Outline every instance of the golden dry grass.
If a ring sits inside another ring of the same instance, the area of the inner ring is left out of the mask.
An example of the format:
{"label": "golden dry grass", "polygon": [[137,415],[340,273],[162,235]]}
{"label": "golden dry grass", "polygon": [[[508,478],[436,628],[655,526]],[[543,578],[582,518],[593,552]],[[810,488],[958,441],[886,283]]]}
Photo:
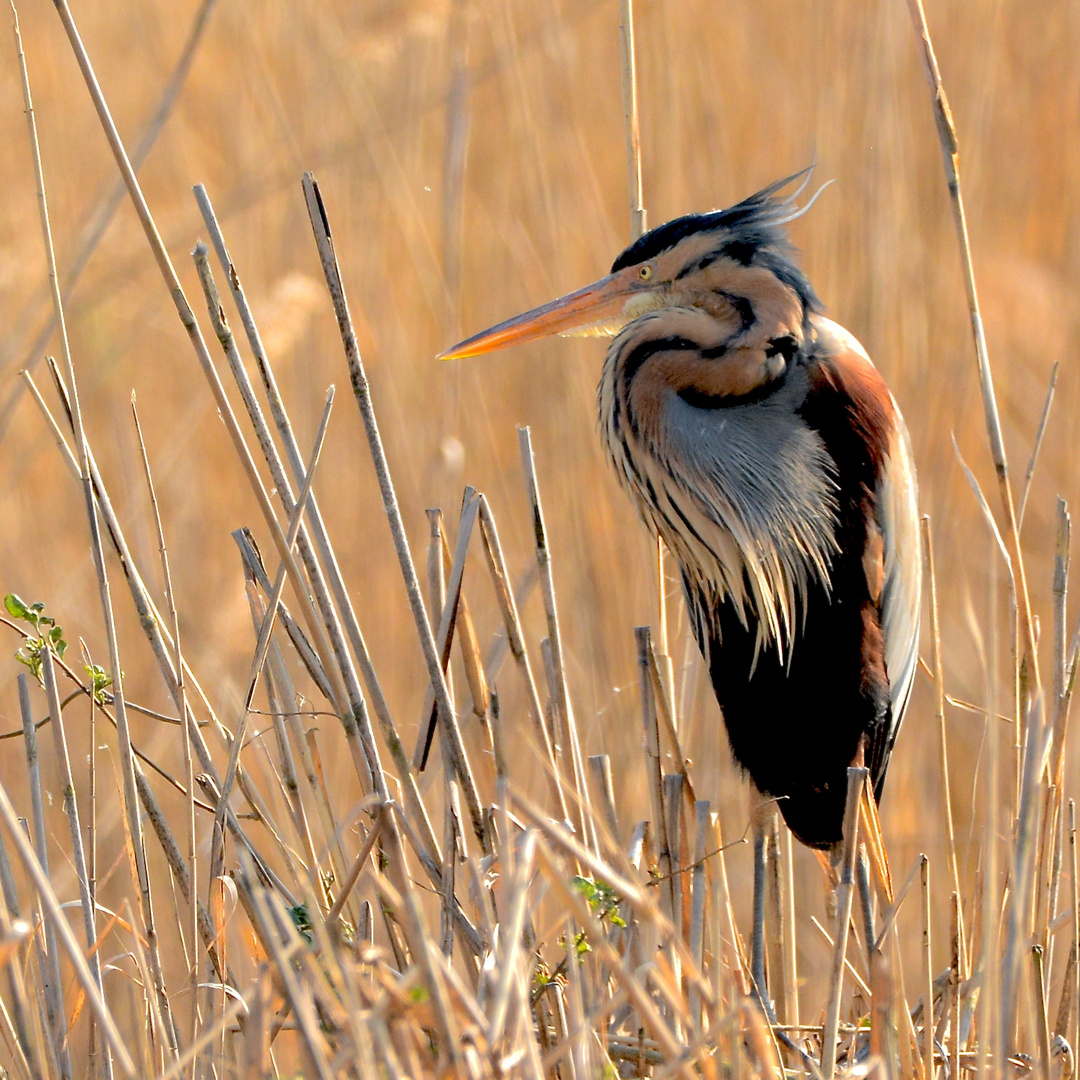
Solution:
{"label": "golden dry grass", "polygon": [[[440,366],[431,357],[460,336],[598,277],[629,238],[616,2],[543,5],[420,0],[402,5],[266,1],[255,9],[220,0],[181,96],[139,179],[194,307],[200,292],[188,252],[204,231],[189,186],[204,182],[213,199],[307,454],[328,384],[348,381],[300,190],[300,171],[313,168],[321,183],[414,556],[422,563],[430,505],[455,520],[465,482],[485,492],[497,516],[514,578],[523,579],[533,555],[514,425],[531,425],[548,520],[572,697],[586,754],[611,754],[621,821],[648,818],[633,626],[656,621],[650,544],[601,460],[593,396],[603,345],[591,341],[549,341],[490,359]],[[645,200],[650,222],[729,203],[816,158],[818,178],[837,181],[792,231],[804,265],[830,313],[861,339],[887,378],[912,430],[923,509],[933,519],[948,693],[1012,715],[1005,572],[953,450],[953,438],[996,506],[954,233],[926,87],[904,3],[639,3],[637,30]],[[1049,670],[1055,499],[1080,496],[1080,387],[1069,352],[1080,328],[1080,68],[1080,14],[1066,4],[932,6],[928,13],[959,131],[974,256],[1014,484],[1019,492],[1053,363],[1063,364],[1022,532],[1045,670]],[[164,521],[187,658],[226,723],[238,716],[255,639],[231,530],[251,525],[267,554],[272,547],[127,201],[65,303],[89,436],[141,569],[161,596],[156,544],[127,404],[136,391]],[[107,661],[82,499],[32,402],[20,395],[0,441],[0,591],[41,601],[100,664]],[[316,488],[393,714],[411,750],[426,688],[422,663],[356,409],[340,392]],[[20,9],[60,267],[115,169],[51,4]],[[17,390],[17,370],[42,358],[28,351],[46,314],[45,271],[14,50],[0,70],[0,327],[0,404]],[[122,134],[134,143],[176,58],[197,6],[88,4],[75,13]],[[924,851],[944,882],[943,810],[932,684],[921,673],[890,773],[882,824],[897,877]],[[730,766],[715,705],[675,603],[673,644],[684,737],[697,792],[719,808],[726,838],[741,835],[750,814],[743,783]],[[986,799],[983,715],[951,707],[947,717],[962,894],[975,908]],[[829,953],[808,923],[824,911],[822,875],[808,852],[795,853],[804,1008],[818,1010]],[[172,706],[126,595],[113,583],[127,696],[166,713]],[[342,815],[362,796],[333,717],[319,720],[328,787]],[[465,581],[485,651],[500,621],[478,558]],[[176,773],[181,765],[176,730],[136,718],[139,744]],[[747,931],[750,858],[745,846],[727,855],[740,925]],[[19,727],[14,660],[0,664],[0,728]],[[944,884],[934,892],[935,970],[945,967],[950,898]],[[0,743],[0,779],[16,796],[26,785],[18,742]],[[518,684],[504,674],[502,720],[512,734],[527,725]],[[121,819],[111,796],[97,825],[101,850],[119,851]],[[902,914],[909,983],[919,966],[915,905]],[[524,755],[515,778],[529,796],[543,796],[543,776]],[[532,645],[543,636],[543,612],[535,590],[523,612]],[[123,871],[103,886],[103,903],[118,907],[127,888]],[[75,895],[59,845],[53,872],[60,897]],[[441,805],[438,768],[421,785]],[[1067,745],[1066,778],[1078,767],[1075,739]],[[1057,950],[1055,1008],[1065,949]]]}

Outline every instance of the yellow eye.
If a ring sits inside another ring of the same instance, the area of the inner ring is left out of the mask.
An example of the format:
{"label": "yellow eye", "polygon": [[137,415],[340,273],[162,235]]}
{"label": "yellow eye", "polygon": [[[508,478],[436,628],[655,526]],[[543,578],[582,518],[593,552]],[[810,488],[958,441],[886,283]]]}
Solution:
{"label": "yellow eye", "polygon": [[646,264],[640,267],[639,272],[639,277],[641,281],[646,282],[650,281],[653,277],[654,271],[651,265]]}

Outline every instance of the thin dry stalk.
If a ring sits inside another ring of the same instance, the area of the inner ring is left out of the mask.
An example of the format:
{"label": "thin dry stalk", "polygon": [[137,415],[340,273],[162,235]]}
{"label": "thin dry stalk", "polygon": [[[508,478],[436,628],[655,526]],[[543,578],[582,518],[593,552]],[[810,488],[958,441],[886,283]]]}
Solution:
{"label": "thin dry stalk", "polygon": [[69,959],[76,978],[83,990],[121,1072],[128,1077],[136,1076],[135,1065],[102,997],[82,951],[77,942],[49,881],[48,872],[37,857],[19,822],[16,812],[5,789],[0,785],[0,817],[26,871],[33,883],[38,898],[45,910],[47,925],[53,928]]}
{"label": "thin dry stalk", "polygon": [[320,191],[312,175],[304,173],[303,185],[308,212],[326,281],[334,307],[347,361],[352,389],[360,411],[401,571],[445,737],[444,743],[462,783],[472,827],[483,849],[487,851],[487,838],[478,795],[456,725],[451,723],[454,712],[424,604],[404,525],[372,402],[368,383],[351,318],[333,242],[329,221]]}
{"label": "thin dry stalk", "polygon": [[[462,663],[473,704],[473,712],[480,724],[485,724],[490,702],[490,693],[484,669],[482,655],[475,627],[465,594],[462,589],[459,601],[455,636],[457,640]],[[441,531],[440,538],[445,573],[452,573],[453,559],[445,533]]]}
{"label": "thin dry stalk", "polygon": [[933,1080],[934,1045],[933,1002],[932,932],[930,898],[930,865],[928,857],[924,854],[920,858],[921,895],[923,974],[924,993],[923,998],[923,1044],[921,1048],[924,1080]]}
{"label": "thin dry stalk", "polygon": [[[63,1080],[70,1080],[72,1075],[70,1055],[66,1042],[65,1023],[58,947],[53,923],[45,922],[45,949],[42,954],[39,946],[40,975],[45,1016],[49,1034],[51,1054]],[[24,673],[18,676],[19,696],[23,727],[23,741],[29,781],[33,842],[37,860],[47,877],[49,871],[40,767],[35,728],[30,702],[28,678]]]}
{"label": "thin dry stalk", "polygon": [[[166,606],[169,614],[175,655],[174,663],[181,718],[186,718],[189,712],[178,616],[165,538],[148,455],[139,419],[135,394],[133,390],[131,401],[133,419],[151,508],[154,520],[163,577]],[[199,896],[195,814],[195,778],[191,736],[188,723],[181,721],[184,785],[187,789],[186,830],[187,850],[186,854],[191,883],[191,898]],[[199,1024],[198,991],[198,963],[191,963],[188,990],[192,1000],[189,1042],[195,1039]],[[190,922],[187,928],[191,947],[195,949],[198,939],[198,916],[196,903],[189,902]],[[91,713],[95,712],[96,703],[91,699]],[[119,187],[119,199],[123,196],[122,183]],[[209,11],[208,4],[204,3],[204,10]]]}
{"label": "thin dry stalk", "polygon": [[675,909],[675,887],[672,877],[671,853],[668,844],[668,831],[666,819],[666,807],[663,795],[663,779],[659,733],[657,697],[650,667],[651,647],[651,631],[649,627],[636,627],[635,632],[638,649],[638,663],[645,741],[645,756],[648,788],[656,836],[659,841],[659,875],[670,883],[665,892],[670,917]]}
{"label": "thin dry stalk", "polygon": [[[143,630],[146,634],[167,687],[178,709],[184,704],[179,692],[179,681],[171,659],[176,646],[136,566],[97,466],[91,446],[87,445],[86,450],[95,494],[111,544],[118,558]],[[77,482],[81,479],[79,465],[34,383],[27,374],[26,380],[33,396],[54,435],[63,457]],[[216,769],[196,718],[189,708],[186,714],[190,737],[203,770],[216,777]],[[197,695],[215,730],[227,744],[227,738],[200,684],[184,661],[184,679]],[[68,390],[54,364],[49,364],[71,429],[72,415]]]}
{"label": "thin dry stalk", "polygon": [[541,740],[553,797],[558,807],[561,820],[570,821],[561,777],[528,655],[518,613],[517,605],[511,585],[494,517],[486,498],[480,495],[480,526],[484,549],[505,626],[508,646],[525,678],[529,711]]}
{"label": "thin dry stalk", "polygon": [[1022,496],[1018,512],[1018,529],[1022,529],[1025,513],[1034,473],[1045,436],[1056,387],[1060,361],[1055,361],[1050,376],[1041,414],[1039,420],[1031,454],[1025,476]]}
{"label": "thin dry stalk", "polygon": [[553,678],[551,692],[560,735],[570,749],[576,814],[581,836],[586,838],[595,852],[597,847],[593,814],[587,785],[585,780],[582,754],[575,717],[570,702],[563,661],[563,654],[550,552],[529,429],[518,427],[519,445],[531,509],[537,562],[539,569],[547,626]]}
{"label": "thin dry stalk", "polygon": [[1060,793],[1064,778],[1064,759],[1065,739],[1069,717],[1069,703],[1067,694],[1068,674],[1067,639],[1067,596],[1070,559],[1071,519],[1066,501],[1059,497],[1057,503],[1057,529],[1052,594],[1053,626],[1053,732],[1050,750],[1049,777]]}
{"label": "thin dry stalk", "polygon": [[922,0],[907,0],[920,45],[924,69],[931,91],[935,118],[962,260],[964,281],[973,335],[988,438],[1005,519],[1009,555],[1016,575],[1017,597],[1023,647],[1022,668],[1026,667],[1030,693],[1038,694],[1040,685],[1036,640],[1019,537],[1019,531],[982,319],[980,313],[959,173],[959,143],[926,20]]}
{"label": "thin dry stalk", "polygon": [[[80,901],[90,970],[99,991],[104,998],[100,961],[96,950],[97,936],[94,899],[92,895],[77,802],[75,796],[75,784],[51,649],[43,648],[41,656],[43,674],[55,749],[64,799],[64,811],[69,823],[71,838],[71,855],[79,885]],[[103,1076],[112,1077],[112,1066],[109,1057],[106,1053],[100,1061]]]}
{"label": "thin dry stalk", "polygon": [[[449,661],[458,619],[467,552],[479,509],[479,496],[474,489],[467,487],[464,495],[455,553],[449,579],[444,588],[445,595],[440,606],[440,619],[436,636],[436,646],[450,701],[453,706],[453,694],[449,673]],[[419,727],[420,736],[413,758],[413,766],[422,770],[428,757],[438,717],[434,694],[429,686]],[[441,535],[435,539],[437,564],[441,575],[442,566]],[[457,729],[457,741],[464,745],[457,722],[456,711],[452,709],[449,722]],[[470,768],[467,756],[463,753],[466,767]],[[453,762],[453,754],[448,754],[449,759]],[[475,777],[472,781],[475,788]]]}
{"label": "thin dry stalk", "polygon": [[[406,805],[419,822],[431,852],[437,852],[438,846],[416,787],[415,779],[365,642],[333,548],[328,537],[317,498],[312,495],[306,524],[321,560],[305,558],[316,595],[322,595],[321,581],[324,567],[333,598],[371,699],[372,705],[405,791]],[[303,483],[304,465],[299,446],[238,273],[229,253],[205,188],[198,184],[193,191],[236,305],[265,389],[268,403],[295,480]],[[374,738],[364,727],[368,723],[365,711],[354,709],[362,739],[378,753]],[[336,619],[328,620],[328,629],[332,637],[337,658],[348,661],[348,652],[339,645]],[[363,702],[349,662],[344,670],[346,682],[354,701]],[[279,468],[276,446],[267,438],[268,464],[273,472]],[[283,483],[275,479],[288,512],[290,508],[291,488],[282,476]],[[381,769],[375,778],[380,798],[390,798]]]}
{"label": "thin dry stalk", "polygon": [[[248,687],[230,750],[229,758],[222,782],[216,791],[216,805],[212,834],[214,838],[209,871],[210,879],[216,878],[223,870],[223,843],[226,818],[232,816],[228,806],[233,784],[237,781],[240,753],[244,746],[247,721],[256,688],[265,663],[276,614],[287,575],[287,566],[281,564],[259,633],[247,683]],[[295,543],[310,492],[326,432],[334,395],[332,386],[327,394],[323,413],[317,433],[302,492],[288,524],[286,543],[290,551]],[[247,790],[250,799],[252,793],[250,786]]]}
{"label": "thin dry stalk", "polygon": [[636,240],[647,230],[646,215],[643,198],[640,139],[634,35],[633,0],[621,0],[620,32],[623,84],[623,94],[628,172],[628,187],[630,214],[630,241]]}
{"label": "thin dry stalk", "polygon": [[[4,963],[8,997],[0,1000],[5,1006],[5,1021],[13,1034],[10,1044],[16,1066],[27,1080],[31,1080],[44,1073],[44,1068],[39,1065],[36,1050],[42,1040],[30,1038],[30,1018],[32,1011],[23,976],[23,964],[15,962]],[[0,890],[3,896],[3,904],[0,908],[0,930],[3,936],[3,944],[0,948],[0,956],[8,960],[17,944],[25,959],[31,931],[30,923],[21,918],[17,893],[5,844],[0,833]]]}
{"label": "thin dry stalk", "polygon": [[924,515],[921,520],[926,573],[929,586],[932,661],[940,748],[942,797],[949,863],[954,891],[959,892],[960,887],[953,820],[945,706],[945,685],[938,602],[937,582],[930,515]]}
{"label": "thin dry stalk", "polygon": [[620,851],[620,832],[617,810],[615,804],[613,782],[610,757],[605,754],[590,756],[588,760],[595,786],[598,792],[600,807],[610,839]]}
{"label": "thin dry stalk", "polygon": [[[32,157],[34,163],[39,211],[55,316],[67,375],[72,417],[94,562],[105,626],[111,670],[116,674],[113,695],[123,774],[123,799],[128,828],[132,834],[140,891],[141,914],[160,1007],[166,1017],[170,1016],[168,997],[163,981],[151,895],[151,884],[134,781],[135,767],[122,682],[119,648],[99,522],[88,461],[87,443],[84,431],[57,272],[48,207],[27,69],[13,7],[14,24]],[[175,1053],[175,1031],[170,1018],[166,1034]]]}
{"label": "thin dry stalk", "polygon": [[[706,919],[706,904],[708,889],[706,866],[706,846],[710,813],[710,804],[708,800],[700,800],[695,803],[694,858],[692,877],[689,948],[696,964],[701,971],[705,971],[705,958],[704,954]],[[702,1022],[700,994],[696,987],[692,987],[689,997],[689,1012],[695,1028],[701,1028]]]}
{"label": "thin dry stalk", "polygon": [[486,1032],[487,1043],[493,1048],[498,1046],[507,1034],[506,1023],[512,994],[518,984],[528,977],[521,959],[522,935],[529,904],[529,884],[533,873],[536,843],[536,832],[527,830],[515,855],[516,864],[510,890],[506,922],[500,929],[500,943],[502,955],[499,964],[499,980],[494,991]]}
{"label": "thin dry stalk", "polygon": [[789,830],[782,827],[779,831],[780,852],[779,858],[781,897],[782,983],[784,990],[786,1018],[788,1024],[798,1027],[800,1020],[798,988],[797,945],[795,886],[793,867],[793,838]]}

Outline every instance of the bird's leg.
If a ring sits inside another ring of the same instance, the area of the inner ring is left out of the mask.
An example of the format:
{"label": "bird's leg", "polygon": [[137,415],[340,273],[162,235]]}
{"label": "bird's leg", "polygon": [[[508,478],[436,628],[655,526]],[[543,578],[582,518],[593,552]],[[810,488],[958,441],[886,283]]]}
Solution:
{"label": "bird's leg", "polygon": [[857,869],[859,893],[863,916],[863,930],[868,963],[872,963],[872,953],[876,939],[876,934],[874,912],[874,898],[871,885],[869,860],[865,844],[860,844],[858,852]]}
{"label": "bird's leg", "polygon": [[751,966],[751,975],[756,994],[770,1022],[777,1023],[767,984],[765,950],[765,913],[767,878],[767,839],[772,816],[775,812],[775,803],[754,790],[753,795],[757,799],[752,818],[754,865],[753,884],[753,920]]}

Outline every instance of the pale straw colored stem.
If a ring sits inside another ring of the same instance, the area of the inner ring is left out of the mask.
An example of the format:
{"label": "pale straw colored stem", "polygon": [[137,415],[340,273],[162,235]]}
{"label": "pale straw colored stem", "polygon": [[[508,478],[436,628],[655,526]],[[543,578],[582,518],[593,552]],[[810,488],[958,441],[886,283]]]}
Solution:
{"label": "pale straw colored stem", "polygon": [[[90,970],[99,991],[104,996],[100,960],[96,949],[97,935],[94,899],[92,895],[77,801],[75,797],[75,785],[51,648],[44,647],[41,654],[42,668],[64,803],[64,812],[68,819],[71,837],[71,855],[79,887],[81,908]],[[103,1074],[107,1079],[112,1076],[112,1065],[109,1055],[105,1054],[100,1061]]]}
{"label": "pale straw colored stem", "polygon": [[0,784],[0,818],[34,887],[37,896],[45,910],[48,927],[52,928],[69,959],[76,978],[86,995],[87,1001],[97,1017],[101,1030],[113,1053],[120,1071],[129,1078],[136,1076],[135,1065],[105,1003],[88,964],[50,883],[48,871],[38,859],[30,842],[20,825],[17,814],[4,787]]}
{"label": "pale straw colored stem", "polygon": [[[187,790],[186,827],[187,861],[191,878],[191,898],[198,897],[198,870],[195,813],[195,778],[190,726],[184,720],[189,714],[179,623],[165,537],[147,451],[139,419],[134,390],[131,399],[132,412],[155,528],[164,583],[165,598],[171,624],[177,694],[179,698],[184,768],[184,785]],[[200,1020],[198,1005],[198,963],[191,963],[188,990],[192,1000],[190,1042],[196,1038]],[[197,905],[193,900],[189,904],[190,921],[188,928],[192,948],[198,940],[198,918]],[[121,184],[119,191],[122,198],[123,190]]]}
{"label": "pale straw colored stem", "polygon": [[[44,927],[44,950],[39,942],[37,947],[44,1004],[44,1011],[53,1058],[63,1080],[72,1080],[72,1067],[66,1041],[63,994],[55,926],[47,921]],[[29,686],[26,674],[20,674],[18,678],[19,696],[23,727],[23,747],[26,759],[31,807],[31,822],[34,850],[39,864],[47,877],[49,872],[39,754],[29,695]]]}
{"label": "pale straw colored stem", "polygon": [[[265,662],[278,606],[285,583],[287,567],[284,563],[280,567],[267,608],[250,668],[247,691],[239,718],[223,780],[219,790],[214,822],[214,837],[223,835],[224,823],[232,787],[236,779],[239,756],[244,744],[247,720],[256,687]],[[317,432],[303,487],[289,522],[286,543],[290,552],[295,542],[311,490],[324,441],[334,398],[334,388],[330,387],[327,393],[323,412]],[[221,870],[211,861],[211,877]]]}
{"label": "pale straw colored stem", "polygon": [[1040,686],[1038,660],[1033,622],[1019,537],[1018,522],[1009,478],[1006,454],[982,319],[980,313],[959,173],[959,144],[926,20],[922,0],[907,0],[919,40],[925,73],[931,89],[934,112],[963,266],[963,275],[974,341],[986,426],[1006,524],[1007,542],[1017,581],[1017,598],[1023,642],[1023,660],[1027,666],[1031,689],[1038,694]]}
{"label": "pale straw colored stem", "polygon": [[929,516],[925,514],[921,520],[923,545],[927,579],[929,583],[929,606],[932,654],[931,659],[933,672],[940,753],[940,777],[942,788],[943,811],[947,842],[947,849],[953,889],[959,892],[959,878],[953,819],[945,706],[945,680],[939,616],[937,585],[931,523]]}
{"label": "pale straw colored stem", "polygon": [[360,412],[405,586],[441,723],[446,727],[446,745],[462,783],[471,824],[483,848],[487,850],[487,839],[479,798],[460,741],[454,738],[455,729],[451,724],[453,708],[424,604],[385,450],[380,433],[339,267],[328,218],[321,193],[312,175],[305,172],[303,179],[304,194],[320,260],[339,326],[353,392]]}
{"label": "pale straw colored stem", "polygon": [[595,852],[597,847],[592,809],[584,773],[582,753],[576,722],[569,696],[564,663],[561,632],[558,614],[551,557],[529,428],[518,427],[519,446],[531,508],[536,559],[539,567],[551,658],[552,678],[551,691],[560,733],[570,752],[579,835],[586,839]]}
{"label": "pale straw colored stem", "polygon": [[1055,360],[1050,376],[1042,410],[1038,424],[1031,454],[1025,476],[1022,495],[1017,515],[1018,521],[1018,529],[1022,529],[1027,504],[1031,489],[1032,480],[1044,440],[1055,392],[1060,362]]}
{"label": "pale straw colored stem", "polygon": [[570,821],[559,770],[520,624],[518,610],[493,514],[485,497],[480,495],[480,527],[485,555],[495,586],[496,596],[503,616],[508,646],[522,672],[526,686],[528,707],[540,738],[549,775],[552,792],[561,820]]}
{"label": "pale straw colored stem", "polygon": [[[38,204],[55,317],[67,376],[73,429],[89,527],[92,551],[107,639],[110,666],[114,674],[114,699],[122,772],[122,793],[127,825],[131,838],[140,894],[141,914],[159,1005],[168,1021],[165,1033],[172,1051],[176,1052],[176,1032],[171,1020],[168,997],[163,981],[151,895],[151,883],[134,780],[135,766],[121,675],[122,667],[103,547],[88,458],[88,446],[84,430],[57,271],[41,160],[27,69],[18,33],[18,24],[16,16],[14,24],[32,157],[34,162]],[[65,13],[67,4],[59,0],[58,10]]]}
{"label": "pale straw colored stem", "polygon": [[[440,608],[440,618],[435,640],[441,667],[452,704],[453,694],[448,671],[449,661],[458,619],[467,551],[479,509],[479,497],[474,489],[466,487],[454,557],[449,578],[443,585],[444,596]],[[434,692],[429,685],[426,695],[419,728],[419,740],[413,756],[413,767],[422,768],[427,759],[438,718]],[[449,722],[457,733],[454,740],[460,745],[461,758],[468,764],[455,712],[451,709]],[[440,578],[443,565],[440,535],[437,541],[436,554]],[[444,738],[451,736],[449,731],[444,727]],[[447,755],[453,762],[455,753],[451,752]]]}

